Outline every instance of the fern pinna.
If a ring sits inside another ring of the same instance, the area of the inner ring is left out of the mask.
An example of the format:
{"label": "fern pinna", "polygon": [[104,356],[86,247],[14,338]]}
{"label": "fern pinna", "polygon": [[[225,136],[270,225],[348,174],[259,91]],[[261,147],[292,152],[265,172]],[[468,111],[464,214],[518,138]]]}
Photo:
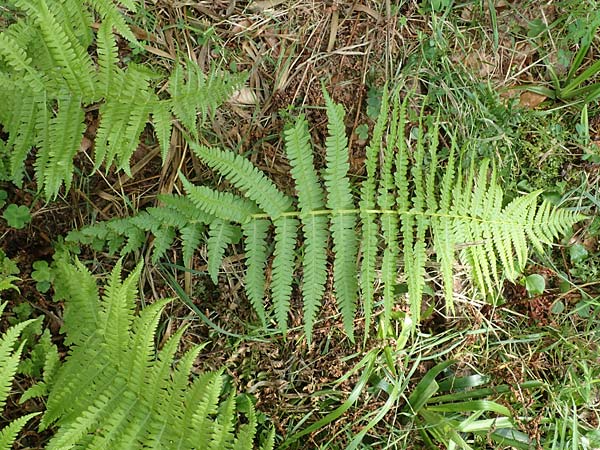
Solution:
{"label": "fern pinna", "polygon": [[[344,110],[325,93],[329,123],[326,144],[326,164],[320,178],[314,167],[308,124],[302,115],[285,132],[285,147],[297,193],[296,197],[286,195],[248,160],[233,152],[189,142],[196,155],[226,178],[242,195],[195,185],[181,176],[187,197],[173,197],[193,204],[207,223],[242,227],[246,257],[246,291],[260,318],[264,320],[268,315],[264,304],[269,237],[273,235],[274,247],[271,267],[270,296],[275,319],[282,330],[286,328],[297,261],[301,259],[301,285],[306,336],[310,338],[325,290],[330,259],[333,267],[333,287],[346,332],[351,337],[359,297],[369,329],[378,279],[382,287],[380,296],[383,301],[382,326],[386,327],[391,318],[393,308],[401,299],[397,291],[398,284],[406,283],[411,323],[418,324],[427,269],[431,266],[439,267],[447,308],[453,309],[453,275],[457,252],[461,264],[468,267],[475,284],[484,295],[491,294],[504,277],[514,281],[526,263],[530,244],[540,250],[584,217],[579,214],[544,203],[538,205],[539,191],[519,196],[507,204],[493,168],[486,160],[477,168],[471,166],[466,175],[457,170],[455,146],[451,146],[442,175],[438,174],[438,120],[430,119],[407,135],[406,104],[395,99],[390,109],[386,93],[366,156],[367,175],[361,186],[358,200],[354,198],[348,171],[348,143],[344,123]],[[72,236],[76,241],[87,233],[87,238],[98,237],[109,224],[101,224]],[[222,252],[211,252],[209,258],[222,258]],[[122,228],[115,236],[120,240],[126,234]],[[431,254],[435,254],[435,264],[429,261]],[[119,219],[127,224],[135,219]],[[221,243],[221,251],[230,240]]]}
{"label": "fern pinna", "polygon": [[[251,401],[247,396],[235,396],[234,392],[224,395],[224,377],[221,371],[191,376],[191,372],[202,346],[194,346],[174,361],[185,327],[170,336],[160,350],[156,351],[156,332],[161,314],[169,300],[158,301],[142,309],[139,315],[135,315],[137,286],[141,269],[141,264],[125,279],[121,279],[121,262],[116,265],[101,297],[94,278],[80,262],[73,265],[61,260],[57,264],[55,284],[56,297],[65,301],[64,325],[65,343],[69,348],[67,359],[46,382],[44,392],[50,392],[40,428],[56,427],[56,431],[46,448],[64,450],[73,448],[94,450],[105,449],[187,449],[192,450],[273,449],[274,435],[272,431],[262,445],[254,445],[257,432],[257,417]],[[242,409],[246,418],[242,422],[238,417]]]}
{"label": "fern pinna", "polygon": [[[12,387],[13,378],[17,371],[20,360],[20,357],[26,342],[23,341],[15,348],[21,334],[29,325],[37,321],[37,319],[32,319],[15,324],[4,333],[0,337],[0,414],[3,410]],[[40,414],[39,412],[34,412],[15,419],[2,428],[0,428],[0,450],[10,450],[17,439],[17,435],[30,419]],[[10,277],[7,279],[0,280],[0,291],[12,286]],[[0,318],[2,316],[7,303],[0,303]]]}
{"label": "fern pinna", "polygon": [[[229,75],[213,68],[206,76],[195,63],[176,64],[169,77],[131,62],[124,69],[118,53],[115,31],[135,48],[142,48],[127,24],[117,4],[111,0],[14,0],[13,4],[25,14],[0,34],[0,116],[0,124],[8,135],[8,141],[0,141],[0,176],[19,185],[24,177],[24,161],[33,147],[37,149],[35,168],[38,185],[48,199],[56,197],[62,185],[69,189],[74,171],[73,160],[80,148],[87,146],[84,138],[86,111],[98,110],[99,124],[94,141],[94,167],[114,165],[130,175],[130,159],[137,147],[144,128],[151,120],[164,160],[169,148],[174,115],[193,136],[204,118],[231,95],[233,91],[245,78],[245,74]],[[119,1],[126,10],[136,11],[139,6],[136,1]],[[155,84],[166,82],[167,95],[157,96]],[[95,35],[91,26],[98,19],[100,25]],[[97,58],[87,52],[95,44]]]}

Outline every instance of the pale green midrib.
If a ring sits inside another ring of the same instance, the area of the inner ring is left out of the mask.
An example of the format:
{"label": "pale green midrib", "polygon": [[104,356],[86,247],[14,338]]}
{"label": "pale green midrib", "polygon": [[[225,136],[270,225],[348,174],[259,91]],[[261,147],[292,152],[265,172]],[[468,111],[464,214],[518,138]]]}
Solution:
{"label": "pale green midrib", "polygon": [[[355,215],[366,214],[381,215],[388,214],[429,217],[448,218],[456,220],[500,225],[515,226],[523,226],[524,222],[512,221],[491,220],[465,215],[446,214],[444,213],[425,211],[416,211],[412,210],[406,211],[396,210],[364,209],[341,209],[337,210],[323,209],[322,210],[304,211],[290,211],[281,213],[278,217],[295,217],[300,218],[308,216],[335,215]],[[250,215],[250,219],[272,219],[270,215],[263,213]],[[537,221],[532,222],[527,222],[526,225],[533,227],[547,224],[549,222]]]}

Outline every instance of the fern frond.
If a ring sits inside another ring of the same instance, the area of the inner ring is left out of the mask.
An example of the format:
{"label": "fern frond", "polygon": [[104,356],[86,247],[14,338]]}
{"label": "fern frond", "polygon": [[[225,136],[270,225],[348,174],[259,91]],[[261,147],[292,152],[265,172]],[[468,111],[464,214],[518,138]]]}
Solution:
{"label": "fern frond", "polygon": [[190,145],[195,154],[209,165],[213,169],[218,171],[232,183],[237,188],[244,192],[247,197],[254,202],[273,219],[275,219],[285,212],[290,210],[292,205],[291,199],[287,196],[279,191],[275,185],[260,171],[248,160],[232,152],[227,152],[214,148],[208,148],[190,141]]}
{"label": "fern frond", "polygon": [[[7,144],[7,148],[11,149],[10,160],[10,170],[12,181],[18,186],[20,186],[23,178],[24,170],[24,162],[31,148],[37,142],[36,129],[40,124],[37,119],[39,117],[46,117],[46,114],[40,114],[46,110],[46,106],[44,100],[44,94],[37,94],[24,92],[19,93],[23,96],[18,102],[12,103],[14,114],[7,128],[10,134]],[[48,123],[44,123],[43,127],[49,127]]]}
{"label": "fern frond", "polygon": [[104,99],[109,97],[111,90],[116,88],[116,83],[123,78],[123,74],[118,65],[118,51],[115,39],[111,27],[108,22],[103,22],[98,30],[97,36],[98,68],[98,79],[99,85],[98,90]]}
{"label": "fern frond", "polygon": [[262,324],[266,325],[266,317],[264,305],[264,299],[266,280],[264,269],[268,258],[266,237],[271,223],[267,220],[252,220],[242,225],[242,229],[244,234],[244,239],[246,258],[246,264],[245,289],[249,299]]}
{"label": "fern frond", "polygon": [[42,92],[45,90],[43,76],[32,66],[32,60],[27,54],[25,50],[8,32],[0,33],[0,58],[4,60],[14,69],[18,72],[24,72],[25,76],[21,78],[33,92]]}
{"label": "fern frond", "polygon": [[[454,177],[454,159],[456,147],[452,143],[450,152],[441,184],[439,207],[439,214],[432,217],[433,245],[436,253],[436,257],[439,264],[443,282],[444,290],[445,303],[447,310],[454,312],[453,295],[454,290],[453,281],[453,265],[455,258],[455,250],[454,241],[452,238],[452,220],[450,216],[450,209],[452,192]],[[512,259],[509,251],[505,256]]]}
{"label": "fern frond", "polygon": [[191,268],[193,255],[196,250],[199,246],[202,238],[202,234],[205,228],[203,224],[189,223],[191,224],[183,226],[180,230],[182,245],[182,253],[184,264],[186,268]]}
{"label": "fern frond", "polygon": [[171,102],[170,100],[162,100],[154,104],[152,111],[152,120],[157,138],[161,148],[161,152],[162,162],[166,161],[171,142],[172,125]]}
{"label": "fern frond", "polygon": [[[0,413],[2,412],[9,394],[13,379],[18,367],[21,354],[25,345],[25,341],[21,342],[19,346],[15,349],[15,345],[23,330],[32,323],[37,321],[37,319],[31,319],[12,326],[0,337]],[[18,433],[28,421],[40,413],[34,413],[17,418],[0,430],[0,450],[7,450],[11,449]],[[0,304],[0,317],[6,305],[7,304]]]}
{"label": "fern frond", "polygon": [[[382,98],[382,102],[378,117],[373,132],[373,136],[366,149],[366,164],[367,177],[361,186],[359,206],[362,238],[361,243],[361,250],[362,256],[360,278],[360,290],[362,294],[362,300],[365,319],[365,329],[370,329],[371,317],[374,301],[374,285],[376,274],[375,268],[378,249],[378,234],[379,228],[374,215],[368,212],[376,208],[376,171],[378,164],[378,157],[383,141],[383,135],[387,125],[389,110],[387,86],[385,86]],[[365,333],[365,341],[369,333]],[[389,147],[394,148],[391,142]]]}
{"label": "fern frond", "polygon": [[[383,213],[381,219],[381,229],[385,246],[383,254],[381,269],[381,277],[383,284],[383,299],[384,309],[382,321],[383,336],[387,336],[388,327],[391,319],[391,315],[395,300],[395,295],[399,249],[397,236],[399,232],[398,218],[395,214]],[[380,176],[380,185],[378,190],[377,205],[381,211],[391,211],[394,207],[396,199],[394,194],[395,190],[393,166],[395,145],[389,145],[383,149]],[[395,121],[390,133],[390,142],[395,143],[398,137],[398,129],[405,126],[403,122]]]}
{"label": "fern frond", "polygon": [[226,221],[219,219],[215,219],[209,226],[207,246],[208,256],[208,272],[214,284],[218,284],[218,273],[223,260],[226,246],[227,246],[233,243],[239,235],[239,228]]}
{"label": "fern frond", "polygon": [[[138,46],[142,46],[135,37],[130,28],[125,21],[123,15],[118,10],[116,6],[112,0],[86,0],[86,3],[90,5],[100,16],[103,22],[106,22],[108,27],[116,29],[118,33],[130,42]],[[128,1],[120,2],[124,5],[131,11],[137,11],[137,7],[134,2]]]}
{"label": "fern frond", "polygon": [[168,88],[171,95],[171,107],[174,114],[184,127],[197,139],[198,133],[198,127],[203,124],[207,116],[215,111],[217,106],[229,99],[236,88],[243,83],[246,77],[244,73],[236,75],[224,73],[214,66],[210,69],[208,75],[204,74],[196,62],[188,59],[184,65],[177,65],[171,74]]}
{"label": "fern frond", "polygon": [[102,315],[99,315],[99,329],[106,341],[106,350],[110,359],[116,363],[124,361],[124,354],[122,350],[122,345],[129,345],[130,331],[134,315],[134,305],[133,301],[137,292],[137,281],[142,268],[141,264],[121,283],[121,260],[116,265],[111,275],[103,297],[103,302],[109,306]]}
{"label": "fern frond", "polygon": [[99,110],[101,120],[95,141],[95,166],[96,170],[103,162],[109,167],[116,160],[119,169],[123,169],[130,176],[129,161],[138,144],[140,135],[149,118],[152,107],[157,101],[156,95],[150,90],[148,82],[151,74],[130,64],[127,71],[122,74],[115,72],[115,87]]}
{"label": "fern frond", "polygon": [[18,418],[14,420],[5,427],[0,430],[0,450],[9,450],[13,448],[13,444],[16,439],[18,434],[28,421],[34,417],[42,413],[39,412],[34,412]]}
{"label": "fern frond", "polygon": [[252,450],[254,447],[252,440],[252,438],[256,433],[256,416],[254,408],[251,404],[248,408],[248,423],[242,424],[239,430],[238,436],[235,440],[233,450]]}
{"label": "fern frond", "polygon": [[327,192],[327,208],[334,212],[331,221],[331,232],[333,240],[333,251],[335,255],[334,270],[334,282],[337,302],[341,312],[345,330],[353,341],[354,317],[356,307],[358,286],[357,279],[357,244],[355,227],[356,219],[354,212],[343,212],[354,209],[350,185],[347,175],[349,169],[347,141],[344,120],[344,111],[342,106],[334,104],[330,97],[325,95],[328,120],[328,136],[326,140],[326,166],[323,176]]}
{"label": "fern frond", "polygon": [[99,311],[100,299],[97,292],[95,279],[87,269],[78,261],[73,265],[58,261],[56,265],[55,276],[55,299],[60,300],[69,299],[69,307],[63,312],[63,324],[60,331],[65,334],[65,345],[80,345],[87,339],[95,333],[97,324],[99,320]]}
{"label": "fern frond", "polygon": [[[155,355],[155,336],[161,313],[169,300],[159,301],[146,308],[136,318],[131,312],[134,303],[141,266],[137,267],[125,280],[121,281],[120,262],[113,272],[101,301],[97,306],[97,321],[91,325],[95,331],[91,337],[72,347],[65,363],[61,366],[51,389],[41,427],[56,423],[57,431],[46,447],[50,450],[73,448],[90,449],[110,448],[127,449],[150,448],[176,448],[189,450],[209,447],[211,442],[222,442],[224,448],[231,448],[241,434],[242,426],[236,434],[237,412],[236,404],[230,400],[221,401],[223,383],[221,372],[199,375],[190,386],[189,378],[192,367],[201,347],[194,347],[188,351],[173,370],[173,361],[185,328],[181,328],[169,338],[160,351]],[[72,267],[64,272],[88,274],[80,268]],[[67,292],[65,307],[71,309],[71,292]],[[256,429],[250,429],[247,434],[252,442]],[[74,329],[77,323],[69,323],[67,329]]]}
{"label": "fern frond", "polygon": [[24,346],[25,342],[22,342],[16,350],[13,350],[18,337],[25,328],[34,321],[34,319],[22,322],[11,327],[1,336],[0,341],[0,410],[4,407],[11,385],[19,363],[20,356]]}
{"label": "fern frond", "polygon": [[420,124],[416,147],[416,151],[414,157],[415,161],[411,169],[412,181],[414,192],[412,200],[413,205],[412,210],[416,227],[411,257],[412,261],[411,265],[407,266],[408,270],[408,289],[409,301],[413,323],[419,323],[423,288],[425,284],[425,264],[427,259],[426,254],[425,234],[429,226],[429,218],[425,211],[425,190],[423,174],[424,170],[423,166],[425,150],[424,151],[425,132],[423,128],[422,120],[420,120]]}
{"label": "fern frond", "polygon": [[275,229],[275,243],[274,256],[272,268],[272,281],[271,285],[272,299],[275,315],[279,327],[284,333],[287,329],[287,318],[290,308],[290,298],[292,290],[295,257],[294,252],[296,245],[297,231],[299,223],[296,219],[288,217],[280,217],[274,221]]}
{"label": "fern frond", "polygon": [[70,91],[75,95],[80,97],[85,104],[91,102],[95,96],[95,88],[91,74],[93,73],[92,62],[85,48],[76,39],[69,39],[66,26],[60,23],[50,10],[45,0],[17,0],[16,5],[29,13],[42,33],[46,45],[56,65],[62,69],[61,73]]}
{"label": "fern frond", "polygon": [[58,99],[58,114],[50,121],[49,134],[49,145],[40,148],[36,162],[37,177],[43,184],[45,196],[49,199],[56,198],[63,183],[67,192],[70,188],[73,174],[73,159],[80,147],[85,129],[84,120],[84,112],[81,108],[79,100],[75,100],[70,96],[65,96]]}
{"label": "fern frond", "polygon": [[251,216],[259,212],[254,203],[245,199],[226,192],[222,192],[216,191],[204,186],[196,186],[192,184],[184,177],[180,176],[181,180],[185,190],[189,198],[194,204],[198,208],[208,214],[222,220],[234,222],[242,224],[250,220]]}
{"label": "fern frond", "polygon": [[305,333],[310,344],[315,319],[319,309],[325,288],[327,272],[326,267],[327,261],[326,246],[328,238],[327,225],[327,218],[322,216],[315,216],[310,214],[324,209],[324,194],[317,177],[314,166],[306,120],[301,115],[294,125],[285,132],[286,150],[291,166],[291,173],[296,185],[305,245],[303,259],[303,278],[302,291],[303,297]]}
{"label": "fern frond", "polygon": [[209,450],[218,450],[230,447],[234,443],[233,425],[233,421],[235,409],[235,400],[232,392],[221,406],[219,413],[216,419],[211,442],[209,446]]}

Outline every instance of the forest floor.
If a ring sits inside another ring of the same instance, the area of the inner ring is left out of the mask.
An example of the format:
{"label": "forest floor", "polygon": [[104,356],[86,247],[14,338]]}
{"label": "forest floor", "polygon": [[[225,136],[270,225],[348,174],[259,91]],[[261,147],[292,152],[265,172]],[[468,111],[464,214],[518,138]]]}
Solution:
{"label": "forest floor", "polygon": [[[431,368],[444,361],[455,361],[451,371],[462,376],[481,377],[483,387],[511,386],[507,393],[492,396],[520,419],[517,441],[532,448],[600,448],[600,359],[597,352],[600,341],[600,219],[600,108],[597,98],[553,96],[552,74],[568,82],[572,61],[586,33],[600,25],[600,5],[593,1],[483,0],[330,1],[292,0],[168,2],[147,0],[138,14],[129,18],[139,39],[146,43],[146,52],[133,53],[125,41],[119,43],[120,56],[159,68],[169,66],[181,53],[206,70],[214,66],[248,74],[247,83],[207,122],[203,143],[230,149],[247,156],[285,192],[294,193],[281,135],[290,117],[303,112],[310,125],[317,169],[323,168],[327,125],[322,86],[345,108],[350,152],[350,176],[359,182],[365,175],[365,153],[384,83],[410,95],[410,109],[438,114],[446,137],[496,164],[502,187],[508,194],[539,189],[555,204],[578,209],[590,217],[544,254],[532,253],[523,277],[516,283],[506,281],[492,304],[481,299],[467,283],[457,286],[456,311],[445,311],[441,293],[432,291],[422,323],[400,356],[396,377],[408,395]],[[171,303],[163,327],[170,330],[189,323],[185,346],[208,342],[198,361],[198,371],[224,368],[239,392],[252,394],[264,428],[274,424],[279,444],[342,405],[360,382],[362,357],[381,346],[381,340],[357,318],[355,344],[345,335],[333,296],[327,294],[309,346],[299,316],[292,313],[286,336],[257,328],[255,315],[243,291],[242,247],[227,255],[216,286],[206,272],[205,251],[197,252],[189,272],[176,265],[179,249],[175,248],[157,264],[150,263],[150,246],[125,260],[130,268],[138,258],[147,261],[141,282],[147,300],[186,295],[211,321],[200,320],[183,302]],[[0,248],[19,267],[19,292],[4,293],[13,318],[45,316],[45,326],[58,336],[62,306],[52,301],[52,290],[42,293],[33,276],[35,261],[51,262],[56,244],[68,231],[101,220],[128,216],[156,204],[158,193],[179,193],[178,170],[197,182],[217,186],[219,177],[191,155],[182,136],[177,136],[166,165],[153,139],[143,139],[132,161],[132,177],[111,171],[93,174],[89,156],[83,151],[77,158],[78,171],[71,191],[52,203],[45,203],[32,180],[19,189],[4,183],[8,203],[28,206],[33,220],[20,230],[0,221]],[[383,364],[370,376],[370,383],[337,418],[295,442],[287,442],[288,448],[341,449],[348,445],[387,400],[381,393],[390,370]],[[401,413],[405,397],[367,432],[358,448],[430,448],[446,448],[425,431],[428,422],[404,421]],[[80,257],[98,275],[109,273],[119,256],[82,247]],[[33,422],[17,448],[43,448],[45,437],[36,433]],[[597,38],[576,71],[580,74],[600,57]],[[34,401],[21,405],[11,402],[7,419],[40,408]],[[481,436],[471,442],[473,448],[529,448],[505,445]],[[90,113],[86,125],[93,136],[97,118]],[[301,299],[294,297],[291,310],[301,311]],[[543,388],[526,388],[530,380],[541,381]],[[23,375],[19,382],[24,389],[32,381]],[[582,84],[598,82],[593,72]]]}

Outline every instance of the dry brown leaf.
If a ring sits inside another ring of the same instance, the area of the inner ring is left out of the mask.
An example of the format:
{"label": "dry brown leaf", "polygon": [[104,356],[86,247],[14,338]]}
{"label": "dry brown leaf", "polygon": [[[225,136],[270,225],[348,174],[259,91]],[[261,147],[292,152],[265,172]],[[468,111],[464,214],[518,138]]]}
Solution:
{"label": "dry brown leaf", "polygon": [[264,11],[264,10],[273,8],[281,4],[286,2],[286,0],[266,0],[262,1],[253,1],[249,8],[251,11],[260,12]]}
{"label": "dry brown leaf", "polygon": [[520,95],[519,105],[527,108],[534,109],[547,99],[547,97],[541,94],[536,93],[528,91],[523,91]]}
{"label": "dry brown leaf", "polygon": [[233,94],[229,100],[229,102],[236,104],[249,105],[253,105],[257,103],[257,98],[255,93],[251,88],[245,87],[240,89],[233,93]]}

